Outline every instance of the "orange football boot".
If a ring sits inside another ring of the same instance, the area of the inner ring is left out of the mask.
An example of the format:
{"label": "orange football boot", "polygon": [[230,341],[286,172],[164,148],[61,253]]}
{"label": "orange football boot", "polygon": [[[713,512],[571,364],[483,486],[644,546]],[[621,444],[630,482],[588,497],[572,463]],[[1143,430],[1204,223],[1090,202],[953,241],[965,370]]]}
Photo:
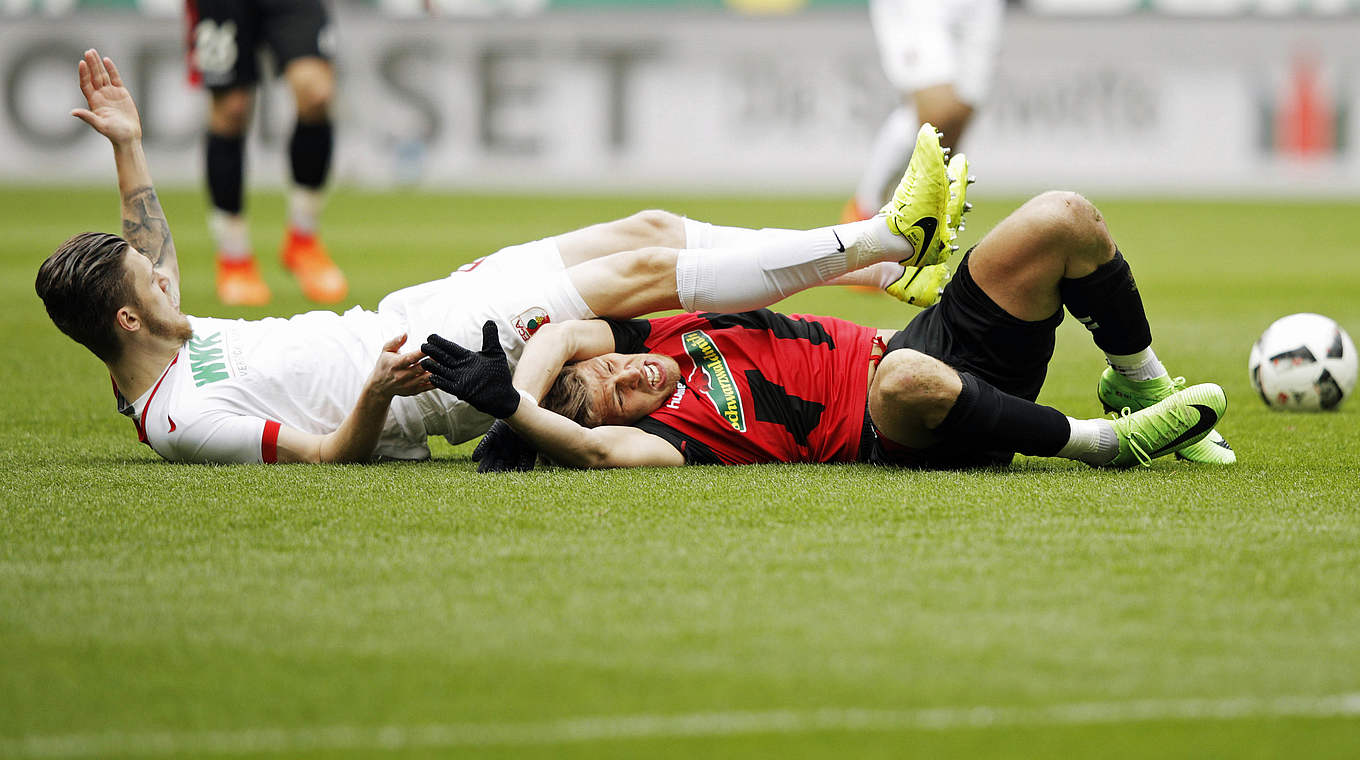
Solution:
{"label": "orange football boot", "polygon": [[253,256],[242,259],[230,259],[219,256],[217,260],[216,289],[219,300],[225,305],[238,306],[265,306],[271,299],[270,289],[262,279]]}
{"label": "orange football boot", "polygon": [[314,302],[326,304],[342,301],[347,296],[348,288],[345,276],[332,260],[316,236],[290,229],[285,240],[281,256],[285,267],[292,272],[298,281],[305,297]]}

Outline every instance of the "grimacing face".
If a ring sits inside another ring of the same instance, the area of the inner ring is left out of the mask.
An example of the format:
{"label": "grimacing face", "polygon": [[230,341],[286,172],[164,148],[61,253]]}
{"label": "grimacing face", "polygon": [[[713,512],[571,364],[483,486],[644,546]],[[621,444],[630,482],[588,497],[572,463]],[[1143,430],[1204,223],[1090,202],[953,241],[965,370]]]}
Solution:
{"label": "grimacing face", "polygon": [[574,366],[590,392],[593,414],[604,425],[631,425],[661,407],[674,393],[681,376],[679,366],[671,357],[658,354],[627,354],[609,353],[578,363]]}

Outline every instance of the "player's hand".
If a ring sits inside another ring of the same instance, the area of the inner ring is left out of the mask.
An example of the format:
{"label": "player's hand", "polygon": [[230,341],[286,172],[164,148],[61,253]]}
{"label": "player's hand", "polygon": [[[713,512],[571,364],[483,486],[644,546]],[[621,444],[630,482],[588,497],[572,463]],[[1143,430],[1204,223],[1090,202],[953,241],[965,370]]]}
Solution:
{"label": "player's hand", "polygon": [[390,399],[395,396],[410,396],[431,390],[435,387],[429,373],[419,363],[426,355],[420,351],[397,353],[406,340],[406,334],[402,334],[390,340],[384,345],[368,383],[368,390],[384,399]]}
{"label": "player's hand", "polygon": [[505,354],[500,345],[496,323],[488,319],[483,326],[483,347],[476,353],[432,333],[421,348],[427,357],[421,364],[430,373],[434,386],[467,402],[480,411],[500,419],[509,418],[518,408],[521,397],[512,384],[512,377]]}
{"label": "player's hand", "polygon": [[472,454],[472,460],[479,463],[478,472],[482,473],[515,471],[524,472],[534,470],[539,452],[534,446],[521,437],[503,420],[497,420],[477,445]]}
{"label": "player's hand", "polygon": [[122,144],[140,140],[142,133],[141,123],[136,106],[111,58],[101,58],[94,49],[88,49],[78,65],[80,87],[89,108],[72,110],[71,114],[84,121],[115,144]]}

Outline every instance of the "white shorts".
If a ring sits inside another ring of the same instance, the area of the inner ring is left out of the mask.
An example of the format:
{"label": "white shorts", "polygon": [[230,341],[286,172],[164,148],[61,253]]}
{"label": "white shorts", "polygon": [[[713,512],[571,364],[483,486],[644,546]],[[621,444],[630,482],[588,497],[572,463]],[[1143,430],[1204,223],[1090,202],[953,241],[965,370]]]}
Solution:
{"label": "white shorts", "polygon": [[983,101],[989,88],[999,47],[1005,0],[870,0],[870,14],[885,74],[894,87],[904,94],[935,85],[952,84],[961,100],[975,106]]}
{"label": "white shorts", "polygon": [[[432,332],[474,351],[482,347],[482,324],[489,319],[498,323],[500,342],[513,370],[527,341],[542,324],[594,317],[570,280],[554,240],[548,239],[511,246],[462,267],[446,278],[406,288],[387,295],[379,304],[378,312],[388,324],[408,333],[408,344],[420,345]],[[422,409],[428,434],[445,436],[453,443],[461,443],[484,433],[493,420],[452,396],[437,390],[414,397]]]}

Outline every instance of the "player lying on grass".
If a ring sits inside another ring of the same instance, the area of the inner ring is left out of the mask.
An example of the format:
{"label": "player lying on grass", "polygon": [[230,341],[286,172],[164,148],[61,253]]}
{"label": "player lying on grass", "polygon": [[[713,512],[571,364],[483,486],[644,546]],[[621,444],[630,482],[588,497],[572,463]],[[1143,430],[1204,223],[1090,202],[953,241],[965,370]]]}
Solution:
{"label": "player lying on grass", "polygon": [[438,332],[466,343],[476,339],[485,319],[499,323],[503,351],[514,361],[533,332],[546,323],[600,316],[622,318],[673,308],[736,311],[764,306],[803,288],[837,279],[864,267],[878,267],[860,277],[884,278],[904,300],[934,301],[944,278],[944,266],[963,208],[963,179],[956,183],[953,225],[945,222],[952,188],[934,129],[923,127],[916,156],[886,214],[868,221],[810,231],[756,230],[715,226],[656,211],[501,250],[462,268],[447,278],[391,293],[373,311],[313,312],[288,319],[232,320],[186,317],[180,310],[177,254],[143,154],[138,111],[113,62],[90,49],[78,65],[80,85],[89,107],[72,112],[112,142],[121,197],[124,237],[98,233],[79,234],[64,243],[40,268],[35,286],[56,326],[106,362],[121,412],[131,418],[142,441],[168,460],[193,462],[364,461],[374,458],[421,459],[429,456],[427,436],[443,435],[456,444],[483,434],[493,419],[432,386],[417,351],[399,352],[406,336]]}
{"label": "player lying on grass", "polygon": [[[580,468],[783,462],[854,462],[923,467],[967,467],[1010,463],[1014,453],[1074,459],[1098,466],[1129,467],[1175,452],[1200,461],[1235,462],[1221,436],[1205,440],[1226,409],[1226,399],[1218,385],[1201,384],[1180,391],[1152,350],[1149,324],[1129,267],[1096,208],[1077,193],[1049,192],[1032,199],[1000,223],[965,258],[937,304],[925,310],[901,331],[877,330],[833,318],[783,315],[764,310],[735,314],[689,314],[649,320],[594,320],[548,325],[530,341],[513,376],[501,354],[494,323],[485,324],[482,351],[475,353],[433,334],[424,348],[435,385],[508,422],[513,431],[556,462]],[[1036,403],[1065,307],[1087,327],[1109,363],[1097,386],[1103,405],[1124,410],[1117,418],[1078,420]],[[497,425],[481,447],[493,470],[533,465],[511,432]]]}

